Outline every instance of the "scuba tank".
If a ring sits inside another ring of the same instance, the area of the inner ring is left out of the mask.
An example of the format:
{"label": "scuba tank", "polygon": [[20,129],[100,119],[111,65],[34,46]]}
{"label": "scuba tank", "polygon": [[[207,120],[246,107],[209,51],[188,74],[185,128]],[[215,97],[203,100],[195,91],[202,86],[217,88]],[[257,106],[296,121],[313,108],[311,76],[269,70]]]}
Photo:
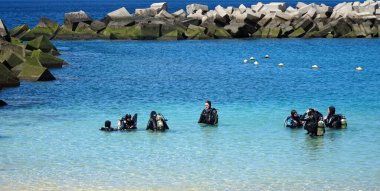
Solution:
{"label": "scuba tank", "polygon": [[157,126],[158,131],[159,130],[163,130],[165,128],[164,125],[164,119],[162,115],[161,114],[157,114],[156,118]]}
{"label": "scuba tank", "polygon": [[342,129],[347,128],[347,121],[345,117],[342,117],[341,122],[341,127]]}
{"label": "scuba tank", "polygon": [[124,126],[123,121],[123,117],[121,117],[118,121],[117,127],[119,130],[123,128]]}
{"label": "scuba tank", "polygon": [[324,123],[322,120],[318,122],[317,132],[317,136],[322,136],[324,133]]}

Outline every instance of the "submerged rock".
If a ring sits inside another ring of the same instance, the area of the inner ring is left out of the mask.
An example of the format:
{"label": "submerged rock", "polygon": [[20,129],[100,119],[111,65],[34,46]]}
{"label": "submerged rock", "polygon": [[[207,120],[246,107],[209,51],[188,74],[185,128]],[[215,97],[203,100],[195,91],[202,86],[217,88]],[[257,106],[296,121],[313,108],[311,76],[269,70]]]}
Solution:
{"label": "submerged rock", "polygon": [[0,101],[0,107],[6,106],[7,104],[5,101],[1,100]]}

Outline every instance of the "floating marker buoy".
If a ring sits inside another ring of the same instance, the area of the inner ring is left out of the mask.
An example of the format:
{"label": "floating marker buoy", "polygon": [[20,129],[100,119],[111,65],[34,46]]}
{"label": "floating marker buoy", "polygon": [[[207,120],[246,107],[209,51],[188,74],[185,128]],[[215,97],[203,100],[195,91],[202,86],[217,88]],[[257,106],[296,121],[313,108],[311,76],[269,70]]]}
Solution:
{"label": "floating marker buoy", "polygon": [[284,64],[283,63],[279,63],[278,66],[280,67],[284,67]]}
{"label": "floating marker buoy", "polygon": [[248,63],[248,60],[246,59],[245,58],[244,63]]}
{"label": "floating marker buoy", "polygon": [[257,65],[260,63],[257,61],[255,61],[254,64]]}
{"label": "floating marker buoy", "polygon": [[364,70],[363,69],[363,68],[359,66],[360,67],[356,67],[355,70],[360,71]]}
{"label": "floating marker buoy", "polygon": [[265,58],[269,58],[269,55],[265,55]]}
{"label": "floating marker buoy", "polygon": [[250,60],[254,60],[254,57],[250,57]]}
{"label": "floating marker buoy", "polygon": [[317,65],[313,65],[312,68],[314,69],[316,69],[321,68]]}

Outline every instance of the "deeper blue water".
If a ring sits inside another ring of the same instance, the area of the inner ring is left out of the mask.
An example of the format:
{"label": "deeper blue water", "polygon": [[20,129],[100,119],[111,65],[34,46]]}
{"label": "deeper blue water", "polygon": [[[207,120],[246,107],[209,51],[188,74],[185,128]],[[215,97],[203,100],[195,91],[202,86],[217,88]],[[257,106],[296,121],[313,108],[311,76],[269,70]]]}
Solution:
{"label": "deeper blue water", "polygon": [[[102,190],[106,189],[119,190],[380,190],[380,127],[380,69],[378,65],[380,48],[378,39],[270,39],[264,40],[157,41],[54,41],[64,58],[71,64],[65,68],[51,70],[58,80],[49,82],[22,82],[21,87],[0,90],[0,99],[5,99],[10,105],[0,109],[0,190]],[[293,108],[301,113],[311,106],[325,114],[329,105],[335,105],[338,113],[342,113],[348,118],[348,128],[344,130],[327,130],[324,137],[310,138],[303,129],[293,130],[283,128],[283,121]],[[115,125],[118,118],[127,112],[139,114],[138,130],[134,132],[121,132],[105,133],[98,130],[108,118]],[[197,125],[197,120],[206,99],[210,99],[219,112],[220,123],[217,128]],[[163,113],[168,119],[169,131],[164,133],[151,133],[144,130],[151,109]],[[255,56],[259,64],[245,64],[243,60]],[[316,70],[310,69],[315,63],[322,68]],[[363,71],[355,71],[356,66],[364,67]],[[286,67],[278,68],[277,63],[284,63]],[[267,54],[271,55],[269,59],[262,58]]]}
{"label": "deeper blue water", "polygon": [[[101,19],[108,13],[121,7],[125,6],[130,13],[134,13],[136,8],[147,8],[153,3],[161,1],[153,0],[136,1],[128,0],[61,0],[57,1],[45,0],[0,0],[0,17],[10,29],[11,28],[26,23],[31,27],[34,27],[38,22],[40,17],[44,16],[63,24],[64,17],[64,13],[83,10],[94,19]],[[169,7],[169,12],[174,12],[180,9],[186,10],[186,5],[194,3],[198,3],[208,5],[209,9],[213,9],[217,5],[221,5],[225,7],[230,6],[238,7],[240,4],[244,4],[247,8],[254,4],[260,1],[253,1],[242,0],[238,1],[224,0],[199,0],[195,1],[189,0],[167,0]],[[330,6],[334,6],[343,1],[337,0],[331,0],[327,1],[323,0],[304,0],[305,3],[316,3],[320,4],[323,3]],[[281,1],[286,2],[294,8],[298,1],[294,0]],[[260,2],[266,3],[275,2],[270,0],[264,0]]]}

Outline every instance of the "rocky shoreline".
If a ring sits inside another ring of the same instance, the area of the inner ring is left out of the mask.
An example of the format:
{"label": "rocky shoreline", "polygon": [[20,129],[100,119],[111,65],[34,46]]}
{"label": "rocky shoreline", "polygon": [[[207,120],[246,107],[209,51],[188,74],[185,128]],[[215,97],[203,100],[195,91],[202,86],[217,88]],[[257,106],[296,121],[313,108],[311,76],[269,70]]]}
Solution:
{"label": "rocky shoreline", "polygon": [[[20,86],[20,80],[37,81],[46,81],[55,80],[55,78],[50,71],[49,68],[62,68],[62,66],[68,64],[63,60],[56,57],[59,53],[56,47],[51,42],[47,36],[43,35],[36,35],[26,41],[12,36],[10,32],[0,18],[0,89],[4,88]],[[7,105],[4,101],[0,100],[0,107]],[[41,21],[39,24],[42,25]]]}
{"label": "rocky shoreline", "polygon": [[135,14],[130,14],[125,7],[116,10],[106,14],[102,20],[94,20],[84,11],[65,13],[64,20],[64,25],[60,26],[59,23],[43,17],[35,28],[29,29],[28,25],[22,25],[10,30],[10,36],[23,40],[29,40],[36,36],[43,35],[50,39],[78,40],[89,39],[112,39],[135,40],[172,40],[195,39],[217,39],[240,38],[353,38],[364,38],[379,37],[380,29],[380,1],[370,1],[361,2],[348,2],[340,3],[333,7],[322,4],[307,4],[300,2],[295,7],[289,6],[285,3],[271,3],[267,4],[259,3],[249,6],[229,7],[225,8],[219,5],[212,9],[205,5],[193,4],[186,6],[186,11],[182,9],[172,13],[168,13],[168,4],[164,2],[152,4],[149,8],[135,9]]}

